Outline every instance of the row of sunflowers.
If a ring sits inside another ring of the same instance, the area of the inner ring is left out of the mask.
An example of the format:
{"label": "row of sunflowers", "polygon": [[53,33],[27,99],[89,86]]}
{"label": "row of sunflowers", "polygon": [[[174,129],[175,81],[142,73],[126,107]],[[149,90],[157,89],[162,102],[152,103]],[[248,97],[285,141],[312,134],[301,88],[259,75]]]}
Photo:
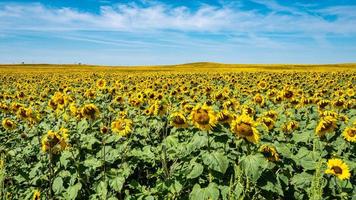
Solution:
{"label": "row of sunflowers", "polygon": [[176,71],[159,68],[152,70],[134,70],[87,68],[72,69],[20,71],[3,70],[0,76],[0,195],[2,199],[165,199],[356,199],[355,177],[356,161],[355,149],[356,135],[356,71],[318,72],[314,71],[268,71],[254,72],[231,70],[184,70]]}

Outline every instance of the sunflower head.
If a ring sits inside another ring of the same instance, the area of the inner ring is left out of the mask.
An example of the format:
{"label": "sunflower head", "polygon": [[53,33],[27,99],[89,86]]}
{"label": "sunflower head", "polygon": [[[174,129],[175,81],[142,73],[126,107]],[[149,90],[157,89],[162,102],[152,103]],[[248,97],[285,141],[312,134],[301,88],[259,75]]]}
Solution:
{"label": "sunflower head", "polygon": [[3,118],[2,125],[6,130],[12,130],[16,128],[16,126],[15,121],[14,123],[11,119],[5,118],[4,120]]}
{"label": "sunflower head", "polygon": [[261,123],[265,125],[265,127],[269,130],[273,129],[275,122],[272,118],[268,117],[262,117],[260,120]]}
{"label": "sunflower head", "polygon": [[60,152],[67,148],[68,144],[68,129],[62,128],[58,131],[55,131],[57,132],[51,130],[47,132],[47,134],[43,137],[41,142],[42,146],[42,151],[45,152],[49,151],[52,153],[56,154]]}
{"label": "sunflower head", "polygon": [[342,160],[334,158],[335,159],[329,159],[327,163],[327,168],[325,171],[326,174],[331,174],[342,180],[347,179],[349,179],[351,175],[349,171],[349,169],[346,163],[345,164]]}
{"label": "sunflower head", "polygon": [[259,89],[263,90],[267,88],[267,83],[264,81],[260,81],[258,84]]}
{"label": "sunflower head", "polygon": [[260,151],[264,156],[266,158],[270,161],[278,161],[279,159],[279,155],[275,148],[272,146],[266,145],[262,145],[259,150],[260,150]]}
{"label": "sunflower head", "polygon": [[93,120],[96,119],[99,114],[99,110],[96,105],[92,104],[87,104],[82,107],[81,112],[82,116],[86,117],[85,118]]}
{"label": "sunflower head", "polygon": [[346,140],[350,142],[356,142],[356,127],[348,127],[343,131],[343,135],[345,139]]}
{"label": "sunflower head", "polygon": [[283,130],[288,133],[290,133],[299,128],[299,123],[297,121],[291,120],[293,121],[290,121],[284,125]]}
{"label": "sunflower head", "polygon": [[217,114],[217,121],[222,124],[230,124],[231,122],[234,118],[233,114],[229,111],[224,109],[225,110],[223,110]]}
{"label": "sunflower head", "polygon": [[316,133],[319,137],[323,137],[326,133],[331,132],[335,131],[334,130],[337,126],[337,122],[336,118],[335,118],[331,116],[326,116],[321,119],[316,128]]}
{"label": "sunflower head", "polygon": [[195,126],[200,129],[203,130],[211,130],[216,124],[217,120],[214,112],[213,109],[205,104],[202,106],[199,104],[197,104],[192,110],[191,115],[190,113],[190,118]]}
{"label": "sunflower head", "polygon": [[40,191],[36,189],[35,191],[34,189],[33,196],[32,200],[40,200]]}
{"label": "sunflower head", "polygon": [[231,131],[236,134],[236,136],[245,138],[250,142],[254,143],[258,143],[260,139],[260,136],[258,130],[255,128],[257,124],[250,116],[246,115],[241,115],[236,119],[231,122]]}
{"label": "sunflower head", "polygon": [[132,130],[132,120],[128,119],[121,118],[116,120],[111,123],[111,128],[113,132],[119,134],[121,136],[127,136]]}
{"label": "sunflower head", "polygon": [[332,103],[333,107],[337,109],[341,109],[345,107],[346,103],[345,99],[341,98],[339,98],[335,99]]}
{"label": "sunflower head", "polygon": [[265,102],[264,97],[260,94],[256,94],[253,99],[253,101],[257,104],[261,106],[263,106]]}
{"label": "sunflower head", "polygon": [[102,89],[106,87],[106,81],[104,79],[100,79],[96,81],[96,84],[97,88]]}
{"label": "sunflower head", "polygon": [[171,114],[170,119],[170,124],[175,127],[178,128],[187,128],[189,126],[187,120],[183,114],[184,113],[178,112],[174,112],[176,113]]}

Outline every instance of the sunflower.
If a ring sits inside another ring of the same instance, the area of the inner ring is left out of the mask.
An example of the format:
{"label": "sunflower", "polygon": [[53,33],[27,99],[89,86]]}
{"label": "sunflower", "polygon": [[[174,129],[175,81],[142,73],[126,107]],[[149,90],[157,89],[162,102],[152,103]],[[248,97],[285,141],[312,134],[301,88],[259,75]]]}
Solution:
{"label": "sunflower", "polygon": [[171,113],[170,120],[170,124],[175,127],[178,128],[187,128],[189,126],[187,122],[187,120],[184,115],[180,112],[176,112],[172,114]]}
{"label": "sunflower", "polygon": [[347,179],[349,179],[351,175],[349,171],[349,169],[346,163],[345,164],[342,160],[334,158],[335,159],[329,159],[327,165],[328,168],[325,171],[326,174],[330,174],[334,175],[340,179],[342,180]]}
{"label": "sunflower", "polygon": [[49,149],[52,153],[56,154],[65,149],[68,145],[68,129],[62,128],[58,131],[55,131],[57,132],[51,130],[47,132],[47,134],[43,137],[41,142],[42,146],[42,150],[43,152],[47,152]]}
{"label": "sunflower", "polygon": [[223,111],[222,109],[222,111],[218,113],[217,117],[217,121],[222,124],[230,124],[234,117],[232,113],[230,113],[230,111],[224,109]]}
{"label": "sunflower", "polygon": [[254,102],[261,106],[263,106],[265,102],[264,97],[260,94],[256,94],[253,99]]}
{"label": "sunflower", "polygon": [[151,114],[155,115],[156,116],[162,116],[166,114],[167,110],[167,105],[163,102],[159,101],[155,101],[155,102],[150,108]]}
{"label": "sunflower", "polygon": [[341,109],[345,107],[346,104],[345,99],[341,98],[337,98],[339,99],[335,99],[332,103],[333,107],[337,109]]}
{"label": "sunflower", "polygon": [[242,115],[246,115],[253,116],[255,114],[255,110],[251,107],[248,106],[248,105],[244,105],[241,107],[242,111],[241,110]]}
{"label": "sunflower", "polygon": [[259,89],[263,90],[267,88],[267,83],[264,81],[260,81],[258,84]]}
{"label": "sunflower", "polygon": [[102,134],[106,134],[109,130],[110,129],[106,126],[102,126],[100,129],[100,131]]}
{"label": "sunflower", "polygon": [[350,97],[353,97],[355,94],[355,90],[351,88],[350,88],[346,90],[346,94]]}
{"label": "sunflower", "polygon": [[250,116],[246,115],[242,115],[237,118],[237,119],[232,121],[231,124],[231,131],[236,134],[236,136],[242,137],[247,139],[250,142],[254,143],[258,143],[260,139],[260,136],[258,131],[255,127],[257,126],[257,124]]}
{"label": "sunflower", "polygon": [[99,114],[99,110],[96,105],[92,104],[87,104],[86,106],[85,104],[83,108],[82,106],[81,112],[82,116],[83,116],[88,119],[94,120]]}
{"label": "sunflower", "polygon": [[273,129],[275,122],[272,118],[268,117],[262,117],[261,119],[260,117],[260,122],[261,120],[262,124],[264,124],[267,129],[269,130]]}
{"label": "sunflower", "polygon": [[209,105],[208,107],[205,103],[202,107],[200,104],[197,104],[192,110],[191,115],[190,113],[190,118],[193,122],[194,125],[198,128],[202,130],[210,130],[216,125],[217,121],[215,114],[213,110]]}
{"label": "sunflower", "polygon": [[120,118],[111,123],[111,128],[114,133],[118,133],[121,136],[127,136],[132,130],[132,120],[128,119]]}
{"label": "sunflower", "polygon": [[103,79],[99,79],[98,81],[97,79],[96,86],[100,89],[102,89],[106,87],[106,81]]}
{"label": "sunflower", "polygon": [[289,100],[293,98],[296,95],[294,90],[290,88],[286,87],[285,88],[281,93],[281,96],[285,99]]}
{"label": "sunflower", "polygon": [[320,102],[319,100],[317,104],[319,109],[320,110],[325,109],[330,103],[330,101],[328,100],[320,100]]}
{"label": "sunflower", "polygon": [[345,139],[346,140],[350,142],[356,142],[356,128],[354,127],[348,127],[343,131],[343,135]]}
{"label": "sunflower", "polygon": [[35,191],[34,189],[33,196],[32,200],[40,200],[40,191],[36,189]]}
{"label": "sunflower", "polygon": [[92,89],[88,89],[84,94],[85,97],[90,98],[95,98],[96,94],[94,90]]}
{"label": "sunflower", "polygon": [[12,130],[16,128],[16,126],[15,121],[14,123],[11,119],[5,118],[2,122],[2,126],[7,130]]}
{"label": "sunflower", "polygon": [[266,158],[270,161],[278,161],[279,159],[279,155],[275,148],[272,146],[266,145],[262,145],[259,150],[260,150],[260,151],[264,156]]}
{"label": "sunflower", "polygon": [[322,118],[316,128],[316,133],[319,137],[323,137],[326,133],[331,132],[333,132],[337,125],[337,119],[331,116],[327,116],[323,118]]}
{"label": "sunflower", "polygon": [[283,128],[283,131],[288,132],[286,133],[290,133],[299,128],[299,124],[298,122],[293,120],[294,121],[291,121],[285,124]]}
{"label": "sunflower", "polygon": [[263,115],[270,118],[275,121],[277,120],[278,114],[276,111],[272,110],[265,112]]}

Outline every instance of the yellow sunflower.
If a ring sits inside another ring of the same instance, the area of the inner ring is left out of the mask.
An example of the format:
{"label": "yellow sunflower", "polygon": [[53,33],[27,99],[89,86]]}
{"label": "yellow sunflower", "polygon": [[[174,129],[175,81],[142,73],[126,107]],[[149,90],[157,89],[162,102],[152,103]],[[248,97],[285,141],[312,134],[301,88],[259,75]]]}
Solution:
{"label": "yellow sunflower", "polygon": [[5,118],[2,122],[2,126],[7,130],[12,130],[16,128],[16,126],[15,121],[14,123],[11,119]]}
{"label": "yellow sunflower", "polygon": [[223,111],[222,109],[222,111],[218,113],[217,117],[217,121],[222,124],[230,124],[234,117],[232,113],[229,111],[224,109]]}
{"label": "yellow sunflower", "polygon": [[342,160],[334,158],[335,159],[329,159],[327,165],[328,168],[325,171],[326,174],[330,174],[334,175],[340,179],[342,180],[347,179],[349,179],[351,175],[349,171],[349,169],[346,163],[345,164]]}
{"label": "yellow sunflower", "polygon": [[327,117],[322,118],[316,128],[316,133],[319,137],[323,137],[326,133],[331,132],[335,131],[334,130],[337,126],[337,121],[334,117],[330,116],[325,116]]}
{"label": "yellow sunflower", "polygon": [[356,142],[356,128],[354,127],[348,127],[343,131],[343,135],[345,139],[346,140],[350,142]]}
{"label": "yellow sunflower", "polygon": [[211,107],[205,104],[202,106],[199,104],[197,104],[192,110],[191,115],[190,113],[190,118],[195,126],[200,129],[203,130],[210,130],[216,125],[217,121],[215,114],[215,113]]}
{"label": "yellow sunflower", "polygon": [[290,133],[299,128],[299,124],[298,122],[293,120],[294,121],[291,121],[287,123],[283,126],[283,131],[288,132],[286,133]]}
{"label": "yellow sunflower", "polygon": [[350,97],[353,97],[355,94],[355,90],[351,88],[350,88],[346,90],[346,94]]}
{"label": "yellow sunflower", "polygon": [[279,159],[279,155],[275,148],[272,146],[266,145],[262,145],[259,150],[260,150],[260,151],[264,156],[266,158],[270,161],[278,161]]}
{"label": "yellow sunflower", "polygon": [[261,121],[263,125],[269,130],[273,129],[274,127],[275,122],[272,118],[268,117],[263,117],[261,118],[260,119],[260,123]]}
{"label": "yellow sunflower", "polygon": [[256,94],[253,99],[254,102],[261,106],[263,106],[265,102],[264,97],[260,94]]}
{"label": "yellow sunflower", "polygon": [[270,118],[275,121],[276,121],[278,117],[278,113],[276,111],[272,110],[265,112],[263,115]]}
{"label": "yellow sunflower", "polygon": [[106,81],[103,79],[99,79],[98,81],[97,79],[96,86],[100,89],[102,89],[106,87]]}
{"label": "yellow sunflower", "polygon": [[68,129],[62,128],[58,131],[55,131],[57,132],[51,130],[47,132],[47,134],[43,137],[41,142],[42,146],[42,151],[45,152],[51,150],[52,153],[56,154],[65,149],[68,145]]}
{"label": "yellow sunflower", "polygon": [[132,120],[128,119],[121,118],[116,120],[111,123],[111,128],[114,133],[118,133],[121,136],[127,136],[132,130],[132,124],[133,124]]}
{"label": "yellow sunflower", "polygon": [[260,81],[258,84],[259,89],[263,90],[267,88],[267,83],[264,81]]}
{"label": "yellow sunflower", "polygon": [[88,119],[94,120],[99,114],[99,110],[96,105],[92,104],[87,104],[86,106],[85,104],[83,108],[82,106],[81,112],[82,116],[83,116]]}
{"label": "yellow sunflower", "polygon": [[33,196],[32,200],[40,200],[40,191],[36,189],[37,190],[34,190]]}
{"label": "yellow sunflower", "polygon": [[260,136],[258,131],[255,127],[257,126],[257,124],[250,116],[246,115],[241,115],[236,119],[231,122],[231,131],[237,135],[238,137],[242,137],[247,139],[250,142],[254,143],[258,143],[260,139]]}
{"label": "yellow sunflower", "polygon": [[189,126],[187,120],[184,115],[180,112],[176,112],[172,114],[171,113],[170,120],[170,124],[175,127],[178,128],[187,128]]}

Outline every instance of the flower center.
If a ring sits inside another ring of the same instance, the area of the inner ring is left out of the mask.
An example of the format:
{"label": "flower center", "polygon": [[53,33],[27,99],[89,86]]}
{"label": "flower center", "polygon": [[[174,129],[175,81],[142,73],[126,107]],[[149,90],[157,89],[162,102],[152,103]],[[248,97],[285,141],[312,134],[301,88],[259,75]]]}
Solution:
{"label": "flower center", "polygon": [[195,115],[195,117],[194,117],[196,122],[200,124],[205,125],[209,124],[210,117],[209,116],[207,111],[205,110],[199,109]]}
{"label": "flower center", "polygon": [[184,118],[183,120],[180,116],[176,116],[175,118],[174,116],[173,122],[176,124],[180,125],[185,123]]}
{"label": "flower center", "polygon": [[291,98],[293,96],[293,92],[291,91],[287,91],[284,96],[284,97],[289,98]]}
{"label": "flower center", "polygon": [[356,130],[354,129],[348,131],[348,135],[351,137],[355,137],[356,133]]}
{"label": "flower center", "polygon": [[337,166],[333,166],[332,169],[335,173],[336,174],[342,174],[342,169],[341,168]]}
{"label": "flower center", "polygon": [[238,133],[244,136],[252,136],[253,134],[253,132],[250,124],[244,123],[240,123],[242,124],[236,125],[236,129]]}

